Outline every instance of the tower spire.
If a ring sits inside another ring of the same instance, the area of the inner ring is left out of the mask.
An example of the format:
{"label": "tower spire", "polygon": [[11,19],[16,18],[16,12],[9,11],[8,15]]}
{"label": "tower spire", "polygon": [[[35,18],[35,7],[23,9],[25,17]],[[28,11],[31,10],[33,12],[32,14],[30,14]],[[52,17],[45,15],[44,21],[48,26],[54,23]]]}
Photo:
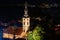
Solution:
{"label": "tower spire", "polygon": [[24,15],[26,17],[28,17],[28,13],[27,2],[25,2],[25,4]]}

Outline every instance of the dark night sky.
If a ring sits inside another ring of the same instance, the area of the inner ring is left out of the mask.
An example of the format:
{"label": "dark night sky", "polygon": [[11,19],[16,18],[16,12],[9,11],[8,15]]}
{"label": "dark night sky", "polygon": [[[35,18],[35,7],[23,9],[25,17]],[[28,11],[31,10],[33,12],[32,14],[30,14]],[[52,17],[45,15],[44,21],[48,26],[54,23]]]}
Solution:
{"label": "dark night sky", "polygon": [[[16,19],[22,17],[22,16],[24,12],[24,6],[16,6],[19,4],[24,4],[25,0],[4,0],[0,0],[0,20],[3,19]],[[49,14],[47,15],[51,14],[55,15],[55,14],[59,13],[59,9],[58,8],[46,9],[36,8],[38,7],[35,8],[29,7],[29,12],[30,16],[39,16]],[[33,4],[38,5],[36,4],[45,3],[43,2],[48,3],[59,3],[60,1],[58,0],[26,0],[28,3],[29,4]],[[13,4],[15,5],[12,5]],[[54,10],[54,11],[53,12],[53,10]]]}

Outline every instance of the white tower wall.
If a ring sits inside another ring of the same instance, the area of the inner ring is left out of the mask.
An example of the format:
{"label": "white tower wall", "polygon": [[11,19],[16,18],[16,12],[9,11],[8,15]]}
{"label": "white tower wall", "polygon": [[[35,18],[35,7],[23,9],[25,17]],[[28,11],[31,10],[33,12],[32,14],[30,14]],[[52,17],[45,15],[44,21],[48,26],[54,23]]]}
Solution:
{"label": "white tower wall", "polygon": [[29,29],[30,25],[30,18],[29,17],[27,18],[23,18],[23,29],[26,33],[28,29]]}
{"label": "white tower wall", "polygon": [[25,3],[25,5],[24,16],[22,19],[23,29],[24,32],[27,32],[30,26],[30,17],[28,15],[27,3]]}

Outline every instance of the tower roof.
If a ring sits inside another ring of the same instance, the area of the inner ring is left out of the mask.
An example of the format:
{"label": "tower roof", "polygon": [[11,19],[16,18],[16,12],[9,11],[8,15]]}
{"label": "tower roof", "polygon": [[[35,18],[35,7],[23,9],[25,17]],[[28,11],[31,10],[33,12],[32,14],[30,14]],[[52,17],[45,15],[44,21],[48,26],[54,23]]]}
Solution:
{"label": "tower roof", "polygon": [[28,9],[27,4],[28,6],[27,2],[25,2],[25,6],[24,13],[24,17],[28,17]]}

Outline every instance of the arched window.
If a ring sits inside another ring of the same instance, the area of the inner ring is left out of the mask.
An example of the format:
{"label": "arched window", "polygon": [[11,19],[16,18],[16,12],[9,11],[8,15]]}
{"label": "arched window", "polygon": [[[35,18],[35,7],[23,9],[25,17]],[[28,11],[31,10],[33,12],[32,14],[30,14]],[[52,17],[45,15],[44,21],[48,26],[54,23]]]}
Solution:
{"label": "arched window", "polygon": [[24,24],[25,26],[25,21]]}
{"label": "arched window", "polygon": [[29,25],[28,21],[27,24],[28,25]]}
{"label": "arched window", "polygon": [[27,20],[28,20],[28,19],[27,18]]}

